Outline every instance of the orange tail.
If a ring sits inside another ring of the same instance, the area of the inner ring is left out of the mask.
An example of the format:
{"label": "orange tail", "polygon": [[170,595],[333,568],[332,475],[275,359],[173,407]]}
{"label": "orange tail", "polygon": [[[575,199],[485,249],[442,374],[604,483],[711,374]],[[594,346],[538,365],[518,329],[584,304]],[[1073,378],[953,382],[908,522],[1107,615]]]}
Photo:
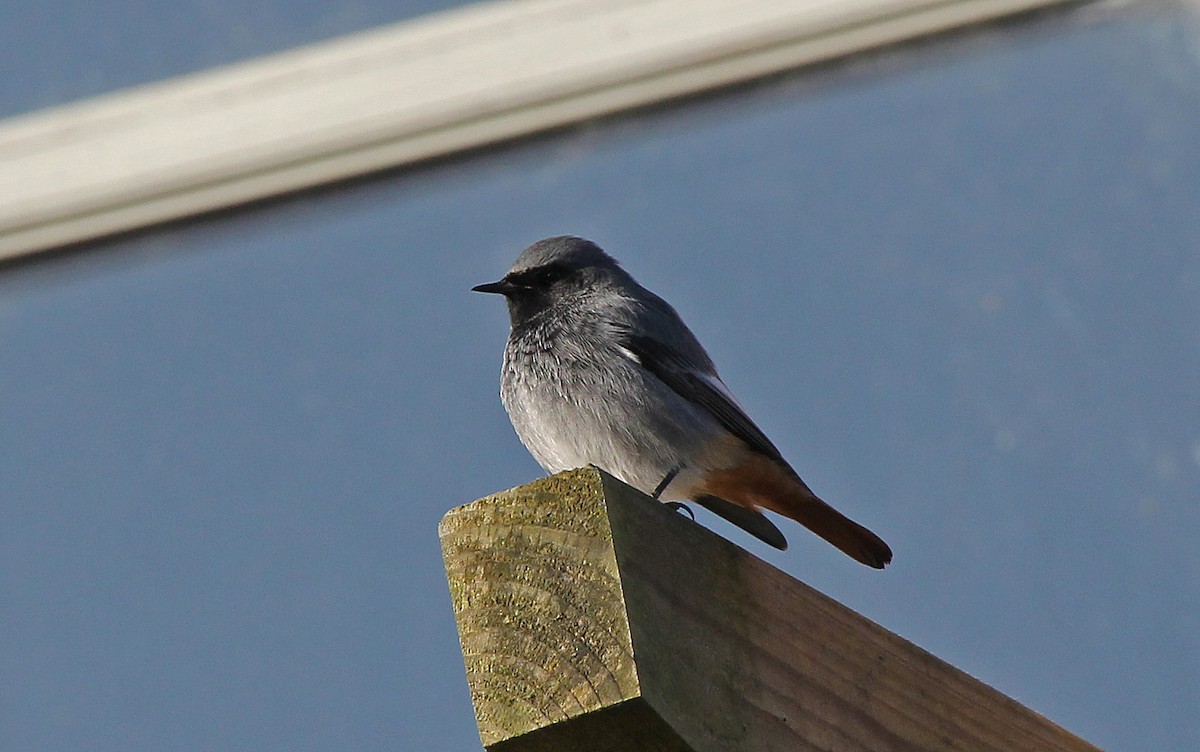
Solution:
{"label": "orange tail", "polygon": [[881,569],[892,560],[892,552],[886,543],[871,531],[846,517],[815,495],[790,468],[760,454],[753,453],[732,467],[707,473],[700,493],[715,496],[751,509],[766,508],[800,523],[854,559],[868,566]]}

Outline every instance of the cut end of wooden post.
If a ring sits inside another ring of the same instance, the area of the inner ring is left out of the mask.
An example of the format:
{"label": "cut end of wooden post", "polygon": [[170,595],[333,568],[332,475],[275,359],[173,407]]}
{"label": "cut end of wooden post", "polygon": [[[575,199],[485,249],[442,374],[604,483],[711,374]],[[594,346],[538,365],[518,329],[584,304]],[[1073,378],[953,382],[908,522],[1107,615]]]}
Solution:
{"label": "cut end of wooden post", "polygon": [[600,470],[588,468],[558,474],[450,511],[438,528],[481,738],[485,746],[637,697],[639,690]]}

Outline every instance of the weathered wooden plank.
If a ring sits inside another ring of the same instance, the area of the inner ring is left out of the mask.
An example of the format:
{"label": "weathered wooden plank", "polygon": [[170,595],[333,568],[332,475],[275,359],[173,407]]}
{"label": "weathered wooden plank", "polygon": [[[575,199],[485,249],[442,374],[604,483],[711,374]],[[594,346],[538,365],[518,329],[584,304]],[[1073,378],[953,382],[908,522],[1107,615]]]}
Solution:
{"label": "weathered wooden plank", "polygon": [[1032,711],[596,469],[588,468],[556,475],[450,511],[439,530],[482,742],[489,750],[754,750],[827,750],[836,752],[898,750],[1055,750],[1081,752],[1095,748]]}

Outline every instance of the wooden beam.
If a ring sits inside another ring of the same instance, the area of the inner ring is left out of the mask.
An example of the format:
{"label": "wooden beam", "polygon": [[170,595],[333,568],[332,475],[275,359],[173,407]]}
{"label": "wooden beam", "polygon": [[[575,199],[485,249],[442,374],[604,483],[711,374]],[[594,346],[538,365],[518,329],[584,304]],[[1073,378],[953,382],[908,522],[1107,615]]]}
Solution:
{"label": "wooden beam", "polygon": [[593,467],[555,475],[450,511],[441,522],[440,535],[480,735],[486,749],[518,752],[562,750],[693,751],[823,750],[841,752],[894,750],[1095,751],[1094,747],[1005,696]]}
{"label": "wooden beam", "polygon": [[453,153],[891,43],[1060,2],[1056,0],[509,0],[474,5],[291,51],[13,118],[0,123],[0,260]]}

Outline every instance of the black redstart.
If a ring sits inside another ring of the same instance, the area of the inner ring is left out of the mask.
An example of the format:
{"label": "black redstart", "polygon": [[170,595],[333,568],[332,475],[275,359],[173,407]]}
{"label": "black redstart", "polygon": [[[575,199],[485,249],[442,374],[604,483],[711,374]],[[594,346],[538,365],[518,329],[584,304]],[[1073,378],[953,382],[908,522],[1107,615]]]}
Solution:
{"label": "black redstart", "polygon": [[861,563],[881,569],[893,559],[891,549],[876,535],[834,509],[815,495],[739,405],[721,379],[705,350],[669,304],[640,285],[595,243],[576,237],[562,236],[541,240],[524,250],[501,281],[474,287],[474,291],[503,294],[507,301],[512,326],[503,357],[500,395],[518,436],[541,466],[551,473],[593,464],[662,501],[694,501],[781,550],[787,539],[759,509],[765,508],[797,521]]}

